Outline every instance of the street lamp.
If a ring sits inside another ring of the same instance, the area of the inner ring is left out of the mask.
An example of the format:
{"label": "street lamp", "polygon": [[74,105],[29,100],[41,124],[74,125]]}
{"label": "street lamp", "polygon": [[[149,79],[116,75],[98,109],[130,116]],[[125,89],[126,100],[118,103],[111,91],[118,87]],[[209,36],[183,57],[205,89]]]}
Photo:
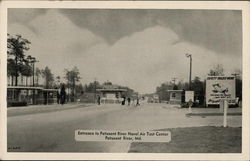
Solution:
{"label": "street lamp", "polygon": [[35,57],[33,57],[29,55],[29,56],[26,58],[30,61],[28,62],[32,64],[33,71],[32,69],[33,73],[33,86],[35,86],[34,81],[35,83],[34,79],[35,71],[35,63],[38,62]]}
{"label": "street lamp", "polygon": [[[33,88],[35,86],[35,82],[34,84],[35,80],[34,82],[35,68],[35,63],[38,62],[35,57],[33,57],[29,55],[27,58],[29,61],[29,63],[31,63],[33,67],[33,71],[32,69],[33,73]],[[34,88],[32,93],[33,95],[33,104],[35,104],[35,93]]]}
{"label": "street lamp", "polygon": [[192,70],[192,55],[187,53],[186,52],[186,57],[189,58],[190,58],[190,67],[189,80],[189,90],[191,90],[191,84]]}

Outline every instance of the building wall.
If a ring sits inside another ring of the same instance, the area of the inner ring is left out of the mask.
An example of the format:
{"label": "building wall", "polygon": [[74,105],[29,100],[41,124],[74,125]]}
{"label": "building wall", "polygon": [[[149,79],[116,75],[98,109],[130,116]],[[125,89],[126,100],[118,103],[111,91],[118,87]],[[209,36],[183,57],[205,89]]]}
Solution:
{"label": "building wall", "polygon": [[170,92],[170,102],[169,100],[170,104],[180,104],[181,103],[181,99],[182,93],[180,92],[175,91],[177,92],[172,91],[174,92]]}

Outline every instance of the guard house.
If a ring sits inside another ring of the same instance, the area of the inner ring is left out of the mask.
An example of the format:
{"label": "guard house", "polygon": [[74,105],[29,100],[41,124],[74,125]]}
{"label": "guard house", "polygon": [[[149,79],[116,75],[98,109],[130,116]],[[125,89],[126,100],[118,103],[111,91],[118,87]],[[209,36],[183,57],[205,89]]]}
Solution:
{"label": "guard house", "polygon": [[21,86],[8,86],[7,89],[7,100],[8,106],[12,106],[12,104],[23,103],[23,105],[40,104],[46,104],[55,103],[56,101],[56,95],[57,89],[45,89],[41,87],[37,87]]}
{"label": "guard house", "polygon": [[169,91],[170,100],[169,98],[169,103],[172,104],[181,104],[182,96],[182,94],[183,90],[167,90],[168,93]]}
{"label": "guard house", "polygon": [[127,90],[116,85],[112,85],[112,83],[108,83],[104,85],[103,84],[102,88],[97,89],[98,93],[99,92],[101,99],[101,103],[118,103],[120,102],[122,97],[125,93]]}

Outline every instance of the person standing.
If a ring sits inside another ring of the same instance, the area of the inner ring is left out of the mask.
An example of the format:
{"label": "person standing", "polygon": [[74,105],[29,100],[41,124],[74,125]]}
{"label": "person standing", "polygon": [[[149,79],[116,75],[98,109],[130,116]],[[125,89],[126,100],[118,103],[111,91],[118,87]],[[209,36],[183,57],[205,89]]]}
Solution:
{"label": "person standing", "polygon": [[60,87],[57,92],[57,104],[60,104]]}
{"label": "person standing", "polygon": [[125,105],[125,101],[126,99],[124,95],[122,98],[122,105]]}
{"label": "person standing", "polygon": [[129,96],[127,100],[128,100],[128,106],[130,106],[130,102],[131,100]]}
{"label": "person standing", "polygon": [[99,95],[98,94],[97,100],[99,106],[101,102],[101,99]]}
{"label": "person standing", "polygon": [[66,93],[64,84],[62,84],[60,94],[60,102],[62,106],[65,102],[66,97]]}
{"label": "person standing", "polygon": [[139,100],[139,98],[137,98],[136,102],[136,106],[139,106],[140,105]]}

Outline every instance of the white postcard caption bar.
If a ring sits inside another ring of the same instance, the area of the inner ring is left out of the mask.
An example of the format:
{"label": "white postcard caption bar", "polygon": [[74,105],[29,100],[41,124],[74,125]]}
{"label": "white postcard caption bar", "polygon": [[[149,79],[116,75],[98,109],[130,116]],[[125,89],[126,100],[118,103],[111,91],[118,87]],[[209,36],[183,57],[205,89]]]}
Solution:
{"label": "white postcard caption bar", "polygon": [[170,142],[171,140],[171,132],[169,131],[116,131],[96,130],[76,130],[75,133],[75,140],[78,141],[114,141],[133,142]]}

